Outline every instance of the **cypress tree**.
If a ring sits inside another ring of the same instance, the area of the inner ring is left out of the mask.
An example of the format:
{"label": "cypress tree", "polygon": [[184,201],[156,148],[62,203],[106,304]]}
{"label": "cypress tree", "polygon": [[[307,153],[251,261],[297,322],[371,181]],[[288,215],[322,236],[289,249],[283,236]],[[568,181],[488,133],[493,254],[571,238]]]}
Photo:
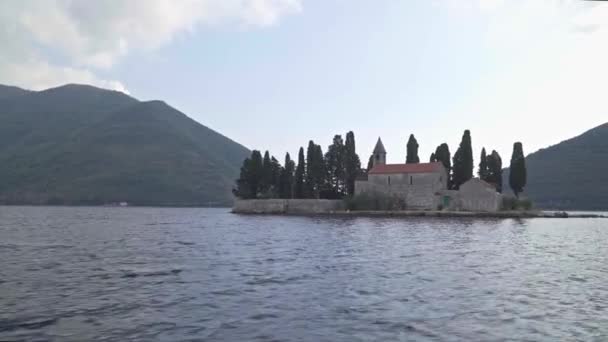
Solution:
{"label": "cypress tree", "polygon": [[469,130],[465,130],[459,147],[454,156],[453,161],[453,185],[454,189],[458,190],[460,186],[469,180],[473,177],[473,163],[472,146],[470,132]]}
{"label": "cypress tree", "polygon": [[315,180],[316,182],[315,175],[316,167],[315,163],[316,163],[315,157],[316,153],[316,146],[312,140],[310,140],[307,148],[306,157],[306,175],[305,181],[306,187],[305,194],[305,198],[314,198],[315,192]]}
{"label": "cypress tree", "polygon": [[260,185],[260,192],[265,193],[270,189],[273,183],[273,167],[269,152],[270,151],[265,151],[262,164],[262,173]]}
{"label": "cypress tree", "polygon": [[355,136],[353,132],[349,131],[346,135],[344,156],[345,176],[346,195],[353,196],[355,191],[355,181],[357,177],[361,172],[361,162],[359,157],[356,152]]}
{"label": "cypress tree", "polygon": [[487,181],[488,177],[488,168],[487,157],[485,148],[482,148],[482,149],[479,166],[478,175],[481,180]]}
{"label": "cypress tree", "polygon": [[345,188],[346,184],[345,165],[345,155],[346,149],[343,141],[341,135],[335,135],[332,144],[328,148],[327,152],[325,156],[327,177],[329,189],[333,194],[333,198],[340,198],[346,190]]}
{"label": "cypress tree", "polygon": [[418,154],[418,150],[419,146],[413,134],[411,134],[408,141],[407,146],[407,151],[406,162],[407,164],[414,163],[419,163],[420,161]]}
{"label": "cypress tree", "polygon": [[263,164],[262,157],[259,151],[253,150],[250,158],[246,158],[244,161],[240,171],[240,176],[236,183],[236,188],[232,190],[234,195],[240,198],[245,199],[257,198],[261,188],[263,172]]}
{"label": "cypress tree", "polygon": [[281,173],[279,185],[279,189],[280,197],[286,199],[293,198],[294,184],[294,179],[295,163],[292,161],[289,153],[286,153],[285,160],[285,166],[282,168]]}
{"label": "cypress tree", "polygon": [[251,159],[247,157],[244,161],[242,166],[240,170],[240,177],[236,181],[236,186],[233,190],[233,194],[237,197],[243,199],[249,199],[254,198],[255,191],[249,183],[251,170]]}
{"label": "cypress tree", "polygon": [[523,151],[523,147],[521,142],[516,142],[513,148],[513,152],[511,160],[510,167],[509,184],[514,193],[517,198],[524,189],[526,185],[527,181],[527,174],[524,155]]}
{"label": "cypress tree", "polygon": [[[445,142],[437,147],[434,155],[437,162],[441,162],[443,164],[446,169],[448,176],[448,178],[450,178],[450,175],[452,167],[451,158],[451,154],[449,148],[449,147]],[[451,179],[449,179],[448,180],[448,187],[451,188]]]}
{"label": "cypress tree", "polygon": [[261,188],[262,180],[264,173],[262,156],[260,151],[254,150],[251,155],[250,174],[249,184],[251,184],[254,195],[254,198],[257,198],[259,193],[263,190]]}
{"label": "cypress tree", "polygon": [[502,160],[500,156],[497,152],[493,150],[491,154],[487,158],[487,163],[488,173],[486,181],[490,183],[495,185],[497,192],[502,193],[503,181]]}
{"label": "cypress tree", "polygon": [[280,186],[280,178],[282,171],[282,167],[276,158],[273,155],[271,158],[271,185],[269,189],[269,193],[268,196],[272,198],[278,198],[280,194],[279,192]]}
{"label": "cypress tree", "polygon": [[304,182],[305,178],[305,169],[306,171],[304,151],[303,147],[300,147],[298,155],[298,162],[297,167],[295,172],[294,187],[294,198],[300,199],[305,198],[305,186]]}
{"label": "cypress tree", "polygon": [[325,165],[325,161],[321,146],[319,145],[315,145],[314,154],[314,170],[313,168],[314,176],[314,184],[315,182],[314,191],[314,198],[321,198],[321,194],[326,191],[326,189],[328,182],[327,171]]}
{"label": "cypress tree", "polygon": [[437,162],[436,156],[435,153],[432,153],[430,157],[429,162],[432,163]]}

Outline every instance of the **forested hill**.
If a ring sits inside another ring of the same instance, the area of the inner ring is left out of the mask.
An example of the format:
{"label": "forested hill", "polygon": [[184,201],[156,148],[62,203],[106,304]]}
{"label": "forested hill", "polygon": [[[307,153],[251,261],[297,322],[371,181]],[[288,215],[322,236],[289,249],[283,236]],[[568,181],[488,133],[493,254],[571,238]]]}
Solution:
{"label": "forested hill", "polygon": [[543,208],[591,210],[608,210],[608,123],[590,130],[579,136],[531,154],[526,159],[528,174],[528,184],[526,188],[526,195],[533,199],[536,205]]}
{"label": "forested hill", "polygon": [[122,93],[83,85],[68,85],[35,93],[12,87],[0,86],[0,204],[105,204],[125,201],[137,205],[229,205],[232,200],[231,190],[243,160],[250,153],[245,147],[202,125],[161,101],[141,102]]}

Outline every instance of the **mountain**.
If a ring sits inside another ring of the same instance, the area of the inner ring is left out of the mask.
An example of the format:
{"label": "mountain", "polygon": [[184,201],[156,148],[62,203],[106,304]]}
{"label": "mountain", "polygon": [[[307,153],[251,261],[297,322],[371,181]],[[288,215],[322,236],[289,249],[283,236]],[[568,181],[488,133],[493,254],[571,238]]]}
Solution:
{"label": "mountain", "polygon": [[[531,154],[526,157],[526,162],[528,174],[528,184],[525,190],[525,194],[534,201],[536,206],[543,208],[558,209],[597,210],[608,210],[608,123],[592,129],[579,136]],[[508,172],[505,183],[508,188]]]}
{"label": "mountain", "polygon": [[0,85],[0,99],[19,96],[27,94],[31,92],[17,87],[11,86]]}
{"label": "mountain", "polygon": [[101,89],[90,86],[69,84],[61,87],[35,92],[9,87],[0,86],[0,204],[101,204],[127,202],[137,205],[229,205],[232,201],[231,190],[243,160],[250,154],[245,147],[202,125],[161,101],[142,102],[120,92]]}

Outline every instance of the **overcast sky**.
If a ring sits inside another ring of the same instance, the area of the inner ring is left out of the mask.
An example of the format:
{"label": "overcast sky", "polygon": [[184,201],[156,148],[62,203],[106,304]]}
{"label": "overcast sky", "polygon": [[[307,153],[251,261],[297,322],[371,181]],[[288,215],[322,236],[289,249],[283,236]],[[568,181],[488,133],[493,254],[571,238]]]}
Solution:
{"label": "overcast sky", "polygon": [[68,83],[84,83],[125,91],[142,100],[161,99],[208,126],[253,149],[270,150],[281,159],[287,150],[293,155],[312,138],[326,149],[333,136],[354,129],[359,153],[365,163],[378,136],[382,136],[390,162],[404,162],[408,135],[413,132],[419,141],[421,159],[425,161],[438,144],[447,142],[454,153],[464,129],[471,129],[477,164],[480,147],[498,150],[507,164],[514,141],[522,141],[526,153],[554,144],[608,121],[608,3],[571,0],[142,0],[0,0],[0,82],[37,90]]}

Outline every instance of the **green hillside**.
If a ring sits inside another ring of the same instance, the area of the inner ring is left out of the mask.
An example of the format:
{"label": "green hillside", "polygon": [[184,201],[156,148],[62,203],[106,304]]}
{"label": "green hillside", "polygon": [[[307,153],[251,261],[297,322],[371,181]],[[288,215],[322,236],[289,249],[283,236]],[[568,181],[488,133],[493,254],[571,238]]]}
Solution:
{"label": "green hillside", "polygon": [[249,154],[246,148],[200,124],[161,101],[141,102],[122,93],[80,85],[68,85],[40,92],[19,92],[4,97],[4,88],[0,88],[0,203],[19,204],[103,204],[125,201],[137,205],[229,205],[232,200],[231,190],[243,159]]}
{"label": "green hillside", "polygon": [[[535,204],[542,208],[592,210],[608,210],[608,123],[590,130],[579,136],[533,153],[526,157],[528,176],[528,184],[525,191],[526,195],[534,200]],[[505,184],[508,184],[508,172],[506,172]]]}

